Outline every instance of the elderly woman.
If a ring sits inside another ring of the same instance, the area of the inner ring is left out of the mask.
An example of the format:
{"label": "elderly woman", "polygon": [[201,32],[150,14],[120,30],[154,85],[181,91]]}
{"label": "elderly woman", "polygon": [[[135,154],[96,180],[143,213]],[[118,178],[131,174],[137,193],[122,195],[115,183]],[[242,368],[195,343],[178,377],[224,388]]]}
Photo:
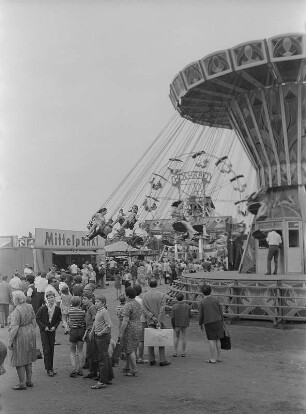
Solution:
{"label": "elderly woman", "polygon": [[123,351],[126,353],[127,363],[125,370],[125,376],[137,376],[136,357],[135,353],[142,334],[142,330],[141,317],[143,310],[141,304],[135,300],[136,293],[133,287],[127,287],[126,290],[127,304],[121,309],[121,315],[123,319],[119,333],[119,337],[123,346]]}
{"label": "elderly woman", "polygon": [[1,341],[0,342],[0,375],[2,375],[6,373],[6,371],[4,367],[4,361],[7,355],[7,348],[5,344]]}
{"label": "elderly woman", "polygon": [[216,363],[216,361],[221,362],[220,355],[220,339],[224,337],[223,319],[223,315],[222,308],[219,302],[216,297],[211,296],[211,286],[207,284],[203,284],[201,288],[202,293],[204,294],[204,298],[202,300],[199,305],[199,322],[200,328],[203,332],[204,326],[209,343],[211,355],[210,359],[206,360],[207,363]]}
{"label": "elderly woman", "polygon": [[15,308],[8,318],[9,328],[9,343],[8,347],[11,352],[11,365],[16,368],[20,383],[13,387],[14,390],[25,390],[29,387],[33,387],[32,376],[32,362],[36,361],[36,323],[34,310],[30,304],[26,303],[26,297],[22,291],[14,291],[12,294]]}

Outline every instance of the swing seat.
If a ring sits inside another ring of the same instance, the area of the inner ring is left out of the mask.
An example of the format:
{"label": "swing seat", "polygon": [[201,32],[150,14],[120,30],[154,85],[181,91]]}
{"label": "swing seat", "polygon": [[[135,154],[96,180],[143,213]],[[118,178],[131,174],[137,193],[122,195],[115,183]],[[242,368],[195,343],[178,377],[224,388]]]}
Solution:
{"label": "swing seat", "polygon": [[130,239],[127,240],[127,243],[133,247],[137,248],[138,247],[143,245],[144,241],[142,237],[135,235],[137,236],[134,236]]}
{"label": "swing seat", "polygon": [[203,225],[202,225],[197,224],[193,226],[194,229],[197,233],[202,234],[203,232]]}
{"label": "swing seat", "polygon": [[186,227],[182,222],[178,221],[179,222],[174,222],[172,225],[173,229],[177,232],[184,233],[186,232]]}
{"label": "swing seat", "polygon": [[174,246],[174,244],[175,244],[173,239],[169,237],[165,237],[162,239],[162,243],[167,246]]}
{"label": "swing seat", "polygon": [[255,215],[257,214],[260,207],[261,207],[261,203],[257,201],[255,202],[253,202],[248,205],[248,209],[251,214]]}
{"label": "swing seat", "polygon": [[267,237],[265,233],[264,233],[260,230],[255,230],[252,234],[252,235],[255,239],[262,240],[266,239],[266,237]]}

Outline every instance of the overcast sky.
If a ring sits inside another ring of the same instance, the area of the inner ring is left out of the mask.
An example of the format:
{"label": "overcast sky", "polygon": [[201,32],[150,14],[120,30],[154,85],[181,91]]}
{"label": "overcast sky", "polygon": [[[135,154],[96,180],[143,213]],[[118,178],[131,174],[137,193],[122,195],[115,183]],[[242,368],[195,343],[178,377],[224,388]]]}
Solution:
{"label": "overcast sky", "polygon": [[38,227],[77,230],[84,230],[90,214],[101,205],[164,127],[175,112],[168,97],[169,85],[178,71],[189,63],[215,51],[231,47],[249,40],[266,38],[288,32],[305,32],[306,16],[306,0],[217,0],[153,1],[53,0],[0,0],[1,13],[0,52],[0,114],[1,118],[0,143],[0,235],[26,234]]}

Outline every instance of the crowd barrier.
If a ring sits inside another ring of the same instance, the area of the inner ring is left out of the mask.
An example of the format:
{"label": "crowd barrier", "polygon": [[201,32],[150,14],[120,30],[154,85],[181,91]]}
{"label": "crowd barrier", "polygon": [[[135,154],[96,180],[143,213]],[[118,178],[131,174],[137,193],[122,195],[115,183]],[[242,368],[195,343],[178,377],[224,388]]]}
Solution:
{"label": "crowd barrier", "polygon": [[197,311],[199,301],[204,297],[200,289],[203,283],[206,282],[210,284],[212,288],[212,295],[216,296],[222,305],[225,316],[229,318],[235,318],[271,320],[275,325],[283,321],[306,321],[306,280],[250,280],[213,278],[207,277],[202,278],[183,275],[180,279],[174,281],[170,289],[169,295],[173,303],[177,293],[180,292],[184,293],[186,302],[190,304],[193,310]]}

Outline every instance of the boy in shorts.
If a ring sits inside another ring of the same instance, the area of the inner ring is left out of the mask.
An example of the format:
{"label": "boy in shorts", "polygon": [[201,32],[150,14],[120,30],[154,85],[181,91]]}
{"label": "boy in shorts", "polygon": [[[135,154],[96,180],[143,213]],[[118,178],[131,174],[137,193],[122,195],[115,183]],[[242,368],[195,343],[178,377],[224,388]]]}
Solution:
{"label": "boy in shorts", "polygon": [[179,343],[180,334],[182,334],[182,352],[181,356],[184,357],[186,356],[186,342],[187,344],[186,336],[187,328],[189,324],[190,317],[192,317],[192,313],[191,308],[187,303],[183,302],[184,297],[183,293],[179,292],[176,297],[178,302],[174,304],[172,308],[171,321],[174,332],[174,339],[173,344],[174,350],[173,357],[177,357],[178,341]]}
{"label": "boy in shorts", "polygon": [[69,335],[70,347],[70,358],[73,369],[70,374],[70,377],[84,376],[82,371],[83,363],[83,340],[85,332],[85,310],[81,309],[81,297],[75,296],[71,300],[71,306],[68,313],[69,327],[70,331]]}

